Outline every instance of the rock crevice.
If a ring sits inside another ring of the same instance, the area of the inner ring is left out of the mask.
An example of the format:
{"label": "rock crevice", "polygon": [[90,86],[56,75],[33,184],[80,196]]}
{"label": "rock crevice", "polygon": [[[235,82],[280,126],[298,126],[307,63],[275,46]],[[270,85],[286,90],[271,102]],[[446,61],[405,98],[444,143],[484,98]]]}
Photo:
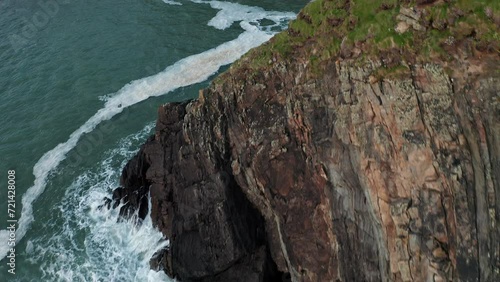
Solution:
{"label": "rock crevice", "polygon": [[387,79],[370,83],[370,76],[382,63],[374,61],[362,67],[353,67],[350,61],[336,61],[326,66],[323,77],[293,76],[298,73],[308,73],[308,65],[299,63],[273,64],[268,72],[249,74],[250,70],[230,70],[220,82],[203,91],[199,99],[188,103],[175,103],[160,106],[156,132],[123,171],[121,194],[134,206],[147,190],[151,193],[153,222],[172,242],[153,265],[184,281],[228,281],[229,277],[247,277],[242,281],[269,281],[265,276],[295,281],[491,281],[499,277],[498,183],[498,148],[500,79],[483,75],[464,80],[452,79],[441,65],[425,63],[411,66],[411,74],[405,78]]}

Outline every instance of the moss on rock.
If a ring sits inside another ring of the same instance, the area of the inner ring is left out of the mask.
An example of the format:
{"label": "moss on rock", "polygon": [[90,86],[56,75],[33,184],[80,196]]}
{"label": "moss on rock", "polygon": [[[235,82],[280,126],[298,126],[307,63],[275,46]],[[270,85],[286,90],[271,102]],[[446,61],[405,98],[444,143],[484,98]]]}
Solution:
{"label": "moss on rock", "polygon": [[236,66],[248,61],[247,67],[258,70],[278,59],[292,60],[303,52],[309,53],[309,62],[314,69],[327,60],[338,57],[345,58],[355,58],[361,62],[368,58],[377,58],[383,61],[388,69],[394,68],[402,59],[411,62],[420,61],[439,60],[450,61],[455,56],[479,56],[484,53],[500,55],[500,1],[492,0],[478,0],[474,1],[462,0],[415,1],[403,0],[317,0],[308,4],[289,25],[288,30],[277,35],[266,44],[252,51],[240,62]]}

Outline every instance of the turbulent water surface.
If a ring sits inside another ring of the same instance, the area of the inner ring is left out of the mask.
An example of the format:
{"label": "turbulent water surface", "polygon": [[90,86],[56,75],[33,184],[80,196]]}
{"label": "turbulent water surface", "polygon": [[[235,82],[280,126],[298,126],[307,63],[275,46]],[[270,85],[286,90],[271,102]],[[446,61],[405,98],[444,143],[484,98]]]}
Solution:
{"label": "turbulent water surface", "polygon": [[[149,269],[149,259],[155,251],[167,245],[168,240],[152,227],[151,221],[147,219],[139,228],[128,222],[118,222],[116,211],[99,209],[103,199],[117,186],[121,168],[152,132],[158,104],[197,97],[197,90],[205,86],[213,76],[250,49],[266,41],[276,32],[285,28],[287,23],[307,1],[301,0],[286,1],[252,0],[225,2],[220,1],[154,0],[0,0],[0,11],[0,181],[0,281],[171,281],[164,274]],[[16,171],[16,275],[8,274],[7,245],[7,170]]]}

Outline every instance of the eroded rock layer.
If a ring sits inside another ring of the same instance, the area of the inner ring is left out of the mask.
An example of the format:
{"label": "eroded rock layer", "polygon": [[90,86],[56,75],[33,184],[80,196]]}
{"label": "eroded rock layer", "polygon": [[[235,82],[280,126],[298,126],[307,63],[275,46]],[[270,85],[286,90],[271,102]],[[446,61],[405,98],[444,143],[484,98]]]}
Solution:
{"label": "eroded rock layer", "polygon": [[[123,209],[124,215],[139,207],[145,216],[145,194],[151,194],[153,223],[170,239],[171,246],[154,257],[151,264],[184,281],[500,281],[500,79],[498,54],[481,54],[474,57],[457,54],[452,62],[441,62],[390,54],[379,59],[362,60],[348,56],[331,58],[318,66],[312,64],[310,58],[318,51],[313,42],[308,42],[290,59],[275,57],[256,72],[249,56],[222,75],[193,102],[165,104],[159,108],[155,135],[151,137],[123,171],[121,188],[115,193],[115,199],[124,199],[129,203]],[[386,75],[388,57],[391,64],[404,68],[393,75]]]}
{"label": "eroded rock layer", "polygon": [[172,275],[184,280],[214,278],[253,256],[260,256],[259,266],[246,271],[256,273],[255,281],[267,264],[271,275],[278,274],[273,268],[275,263],[279,272],[288,273],[293,281],[419,281],[430,280],[495,281],[499,276],[499,193],[500,79],[471,72],[481,66],[471,66],[461,79],[451,79],[438,64],[413,65],[407,78],[370,81],[370,76],[378,63],[352,68],[349,62],[331,62],[322,78],[307,79],[307,64],[275,63],[268,73],[249,74],[244,71],[228,73],[221,82],[204,91],[198,100],[185,104],[168,104],[160,107],[155,137],[149,140],[125,169],[122,182],[129,192],[144,191],[145,182],[132,179],[144,179],[150,187],[153,221],[171,241],[171,248],[163,254],[161,265]]}

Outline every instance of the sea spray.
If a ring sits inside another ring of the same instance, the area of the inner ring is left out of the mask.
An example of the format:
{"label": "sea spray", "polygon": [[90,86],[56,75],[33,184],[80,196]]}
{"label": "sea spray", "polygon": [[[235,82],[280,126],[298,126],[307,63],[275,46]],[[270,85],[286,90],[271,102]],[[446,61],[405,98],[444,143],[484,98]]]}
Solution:
{"label": "sea spray", "polygon": [[45,228],[53,230],[49,232],[43,232],[29,241],[25,250],[32,262],[41,264],[43,274],[42,279],[48,281],[144,281],[146,276],[151,281],[172,281],[164,273],[150,270],[149,265],[149,260],[155,252],[167,246],[168,241],[164,239],[162,234],[154,228],[150,216],[146,217],[141,225],[136,225],[134,220],[119,220],[119,209],[108,209],[102,208],[103,198],[110,196],[113,187],[117,187],[119,177],[117,167],[123,167],[127,161],[136,153],[139,143],[146,139],[154,127],[154,123],[150,123],[141,131],[119,141],[116,148],[105,153],[97,166],[80,174],[65,190],[65,195],[59,205],[53,209],[55,213],[60,213],[61,222],[55,223],[49,222]]}

